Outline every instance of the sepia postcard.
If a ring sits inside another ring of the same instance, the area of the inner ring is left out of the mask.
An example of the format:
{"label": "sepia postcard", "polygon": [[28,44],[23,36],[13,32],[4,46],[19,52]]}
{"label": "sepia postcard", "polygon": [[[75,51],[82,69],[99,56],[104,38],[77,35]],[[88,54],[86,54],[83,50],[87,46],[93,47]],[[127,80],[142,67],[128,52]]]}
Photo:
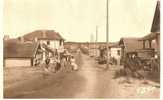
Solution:
{"label": "sepia postcard", "polygon": [[160,0],[3,0],[3,98],[8,99],[58,99],[62,98],[67,99],[80,99],[78,98],[87,99],[160,99],[160,20]]}

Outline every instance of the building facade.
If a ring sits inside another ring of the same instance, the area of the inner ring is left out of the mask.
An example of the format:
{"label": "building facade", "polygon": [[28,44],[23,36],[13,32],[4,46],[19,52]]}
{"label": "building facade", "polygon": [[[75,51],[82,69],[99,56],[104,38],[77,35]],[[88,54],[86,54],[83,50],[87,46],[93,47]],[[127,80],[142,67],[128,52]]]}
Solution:
{"label": "building facade", "polygon": [[13,42],[14,41],[10,42],[9,42],[10,40],[9,41],[5,41],[4,44],[4,66],[7,67],[25,67],[36,66],[40,64],[42,60],[43,54],[39,43],[38,42],[36,43],[29,43]]}
{"label": "building facade", "polygon": [[63,52],[64,46],[63,47],[64,41],[64,40],[61,35],[57,32],[56,32],[53,30],[37,30],[35,31],[34,31],[30,33],[24,35],[23,37],[25,41],[38,42],[39,42],[43,51],[49,51],[47,52],[43,52],[43,61],[45,60],[47,56],[50,57],[54,56],[54,54],[56,51],[59,52]]}
{"label": "building facade", "polygon": [[118,43],[119,42],[110,42],[109,45],[109,49],[108,53],[109,53],[111,58],[116,60],[118,65],[120,65],[121,57],[121,48]]}

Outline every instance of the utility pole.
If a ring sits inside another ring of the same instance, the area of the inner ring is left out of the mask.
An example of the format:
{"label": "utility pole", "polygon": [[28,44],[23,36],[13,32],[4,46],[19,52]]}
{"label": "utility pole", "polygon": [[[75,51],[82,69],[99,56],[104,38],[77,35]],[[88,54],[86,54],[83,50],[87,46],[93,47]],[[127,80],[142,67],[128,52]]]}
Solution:
{"label": "utility pole", "polygon": [[107,60],[106,69],[110,68],[109,67],[109,47],[108,49],[109,41],[109,2],[110,1],[106,0],[106,41],[107,55]]}
{"label": "utility pole", "polygon": [[[95,49],[94,51],[95,47],[95,41],[94,36],[95,35],[91,34],[91,41],[90,45],[92,46],[93,43],[93,47],[94,48],[90,47],[91,56],[94,56],[95,54]],[[91,49],[92,49],[92,50],[91,51]]]}
{"label": "utility pole", "polygon": [[91,47],[91,43],[93,40],[93,36],[94,35],[90,34],[90,38],[89,47],[89,56],[91,54],[91,50],[90,45]]}
{"label": "utility pole", "polygon": [[90,42],[93,42],[94,40],[94,35],[92,33],[90,36]]}
{"label": "utility pole", "polygon": [[97,55],[97,48],[98,36],[98,26],[96,26],[96,49],[95,47],[96,53],[96,57]]}
{"label": "utility pole", "polygon": [[96,42],[98,42],[98,26],[96,26]]}

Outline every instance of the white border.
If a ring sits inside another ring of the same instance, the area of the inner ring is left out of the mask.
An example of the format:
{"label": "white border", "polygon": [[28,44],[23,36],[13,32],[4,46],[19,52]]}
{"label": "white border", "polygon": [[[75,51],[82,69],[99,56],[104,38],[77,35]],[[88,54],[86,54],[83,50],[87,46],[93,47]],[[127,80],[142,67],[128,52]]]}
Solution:
{"label": "white border", "polygon": [[[4,37],[3,30],[3,0],[0,0],[0,35],[1,33],[0,40],[0,58],[1,56],[0,60],[1,64],[0,62],[0,82],[1,92],[0,90],[1,96],[0,94],[1,97],[0,98],[3,99],[3,35]],[[161,59],[161,63],[160,67],[162,67],[163,62],[162,61],[163,53],[162,55],[163,46],[162,48],[163,39],[162,41],[163,37],[162,34],[161,35],[160,40],[160,45],[161,49],[160,47],[161,51],[160,52],[161,56],[160,54]],[[163,73],[163,68],[161,68],[161,72],[160,77],[161,80],[160,83],[161,81],[160,85],[162,85],[163,82],[162,71]],[[160,98],[161,96],[160,100],[163,100],[162,87],[162,86],[160,88]],[[161,4],[160,8],[161,10],[160,9],[161,13],[161,15],[162,17],[162,8],[163,10],[162,5],[163,5],[162,2],[163,4],[162,0],[160,0]],[[162,33],[162,26],[163,21],[161,17],[161,23],[160,28],[161,26],[161,33]],[[126,99],[121,99],[124,100]],[[117,100],[119,100],[118,98]],[[154,100],[153,98],[152,100]]]}
{"label": "white border", "polygon": [[0,85],[1,89],[0,93],[1,93],[0,97],[3,98],[3,25],[2,27],[3,23],[3,0],[0,0],[0,36],[1,34],[0,39]]}
{"label": "white border", "polygon": [[160,20],[161,18],[160,22],[161,20],[160,25],[160,62],[161,60],[160,64],[161,62],[160,69],[161,67],[160,78],[160,100],[162,100],[163,98],[162,90],[162,86],[161,86],[163,82],[163,78],[162,74],[163,70],[162,65],[163,64],[162,60],[163,54],[162,55],[163,46],[162,45],[163,41],[162,38],[163,40],[162,32],[162,28],[163,30],[162,25],[163,21],[161,15],[162,17],[162,8],[163,10],[162,6],[163,4],[162,0],[160,0],[160,5],[161,3],[160,8]]}

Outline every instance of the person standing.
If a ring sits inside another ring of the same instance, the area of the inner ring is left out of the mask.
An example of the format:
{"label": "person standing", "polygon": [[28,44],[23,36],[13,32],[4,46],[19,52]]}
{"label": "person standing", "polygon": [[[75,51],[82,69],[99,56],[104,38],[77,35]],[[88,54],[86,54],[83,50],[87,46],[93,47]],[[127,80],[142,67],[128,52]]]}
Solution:
{"label": "person standing", "polygon": [[71,56],[71,61],[70,59],[71,63],[72,69],[73,70],[77,71],[78,69],[78,65],[76,63],[74,56]]}
{"label": "person standing", "polygon": [[61,67],[61,63],[59,57],[56,57],[55,62],[55,72],[59,71]]}
{"label": "person standing", "polygon": [[46,57],[45,62],[45,71],[49,72],[48,71],[50,61],[49,57]]}
{"label": "person standing", "polygon": [[137,71],[140,69],[136,68],[139,66],[139,61],[138,63],[136,56],[135,58],[135,54],[134,56],[130,55],[127,55],[125,60],[124,67],[125,71],[127,76],[126,76],[128,81],[130,81],[129,77],[133,77],[131,76],[137,77],[143,79],[145,78]]}

